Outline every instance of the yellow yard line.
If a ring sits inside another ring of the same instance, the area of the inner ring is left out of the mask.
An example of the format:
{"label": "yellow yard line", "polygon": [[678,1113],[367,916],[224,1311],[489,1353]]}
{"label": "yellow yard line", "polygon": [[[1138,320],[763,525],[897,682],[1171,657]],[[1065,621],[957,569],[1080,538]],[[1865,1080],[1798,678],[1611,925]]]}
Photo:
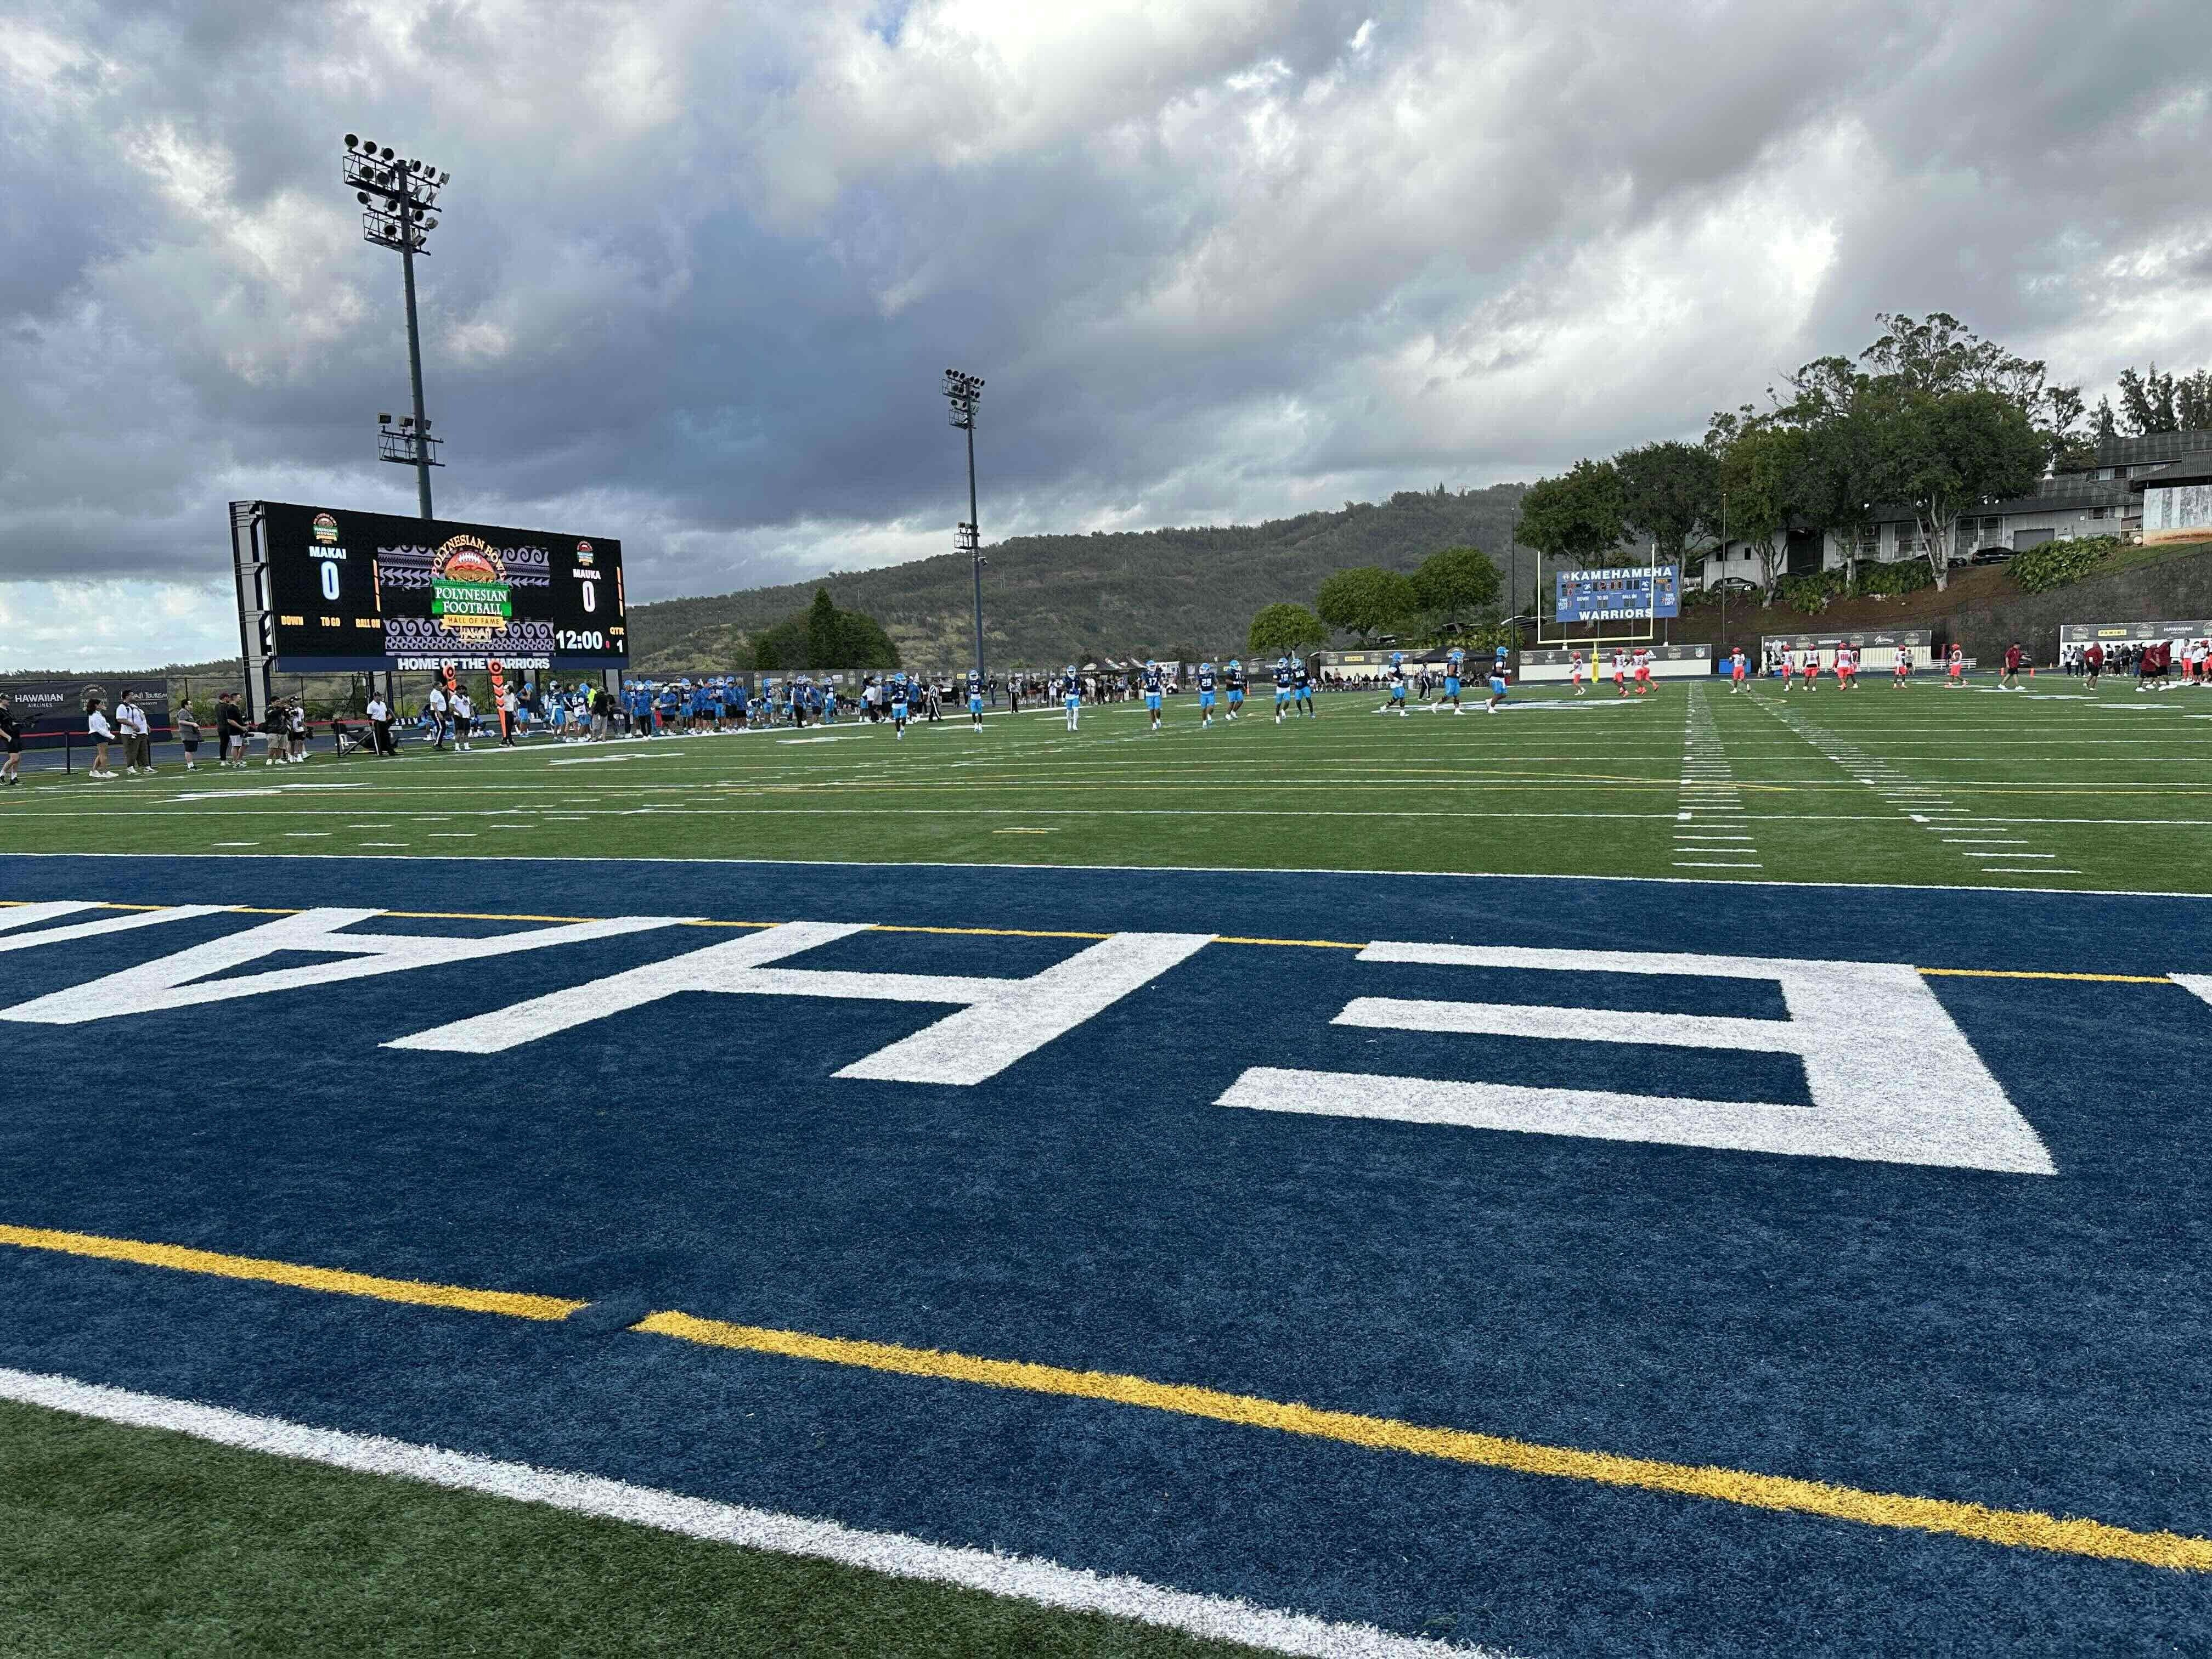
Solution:
{"label": "yellow yard line", "polygon": [[35,1249],[383,1301],[448,1308],[537,1321],[558,1321],[586,1304],[577,1301],[526,1293],[492,1291],[371,1275],[187,1248],[45,1229],[0,1224],[0,1243]]}
{"label": "yellow yard line", "polygon": [[[1878,1492],[1720,1466],[1686,1464],[1544,1443],[1463,1429],[1440,1427],[1149,1378],[702,1318],[672,1310],[651,1313],[632,1329],[695,1345],[1036,1395],[1067,1397],[1310,1437],[1375,1450],[1605,1486],[1626,1487],[1888,1528],[1950,1534],[1988,1544],[2131,1562],[2187,1571],[2212,1571],[2212,1539],[1935,1498]],[[157,1243],[0,1224],[0,1244],[394,1303],[440,1307],[555,1322],[588,1305],[575,1300],[384,1277]]]}

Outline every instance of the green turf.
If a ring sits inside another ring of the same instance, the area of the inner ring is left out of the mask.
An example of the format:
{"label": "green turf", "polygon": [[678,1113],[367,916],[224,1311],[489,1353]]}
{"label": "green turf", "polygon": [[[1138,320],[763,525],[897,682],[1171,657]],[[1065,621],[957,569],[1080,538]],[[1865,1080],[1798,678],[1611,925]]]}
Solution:
{"label": "green turf", "polygon": [[[1777,880],[2212,890],[2212,696],[2042,678],[2023,694],[1948,690],[1925,675],[1902,693],[1873,675],[1855,695],[1668,682],[1641,703],[1533,689],[1510,714],[1376,716],[1373,697],[1323,696],[1320,720],[1275,726],[1263,701],[1243,723],[1200,733],[1189,699],[1175,700],[1158,737],[1130,706],[1089,711],[1074,735],[1051,713],[916,726],[906,742],[864,727],[345,762],[101,782],[43,774],[0,797],[0,850],[161,854],[732,857],[1470,871]],[[1165,1655],[1231,1650],[1121,1624],[667,1536],[495,1499],[380,1480],[16,1407],[0,1407],[0,1650],[11,1653],[386,1652]],[[592,915],[588,881],[546,896],[549,911]]]}
{"label": "green turf", "polygon": [[[1602,688],[1568,711],[1565,690],[1531,690],[1505,714],[1376,716],[1371,697],[1324,696],[1319,720],[1275,726],[1265,709],[1202,733],[1189,699],[1176,700],[1157,737],[1133,706],[1090,710],[1074,735],[1050,712],[915,726],[904,743],[864,726],[445,756],[416,751],[392,763],[323,757],[307,767],[113,781],[39,775],[0,799],[0,851],[707,857],[1335,868],[2204,890],[2212,886],[2212,697],[2186,690],[2146,695],[2112,680],[2094,696],[2050,676],[2019,694],[1948,690],[1927,675],[1901,693],[1872,675],[1861,690],[1730,695],[1721,684],[1666,682],[1647,700],[1623,703]],[[1741,825],[1683,793],[1686,720],[1693,697],[1704,704],[1743,812]]]}
{"label": "green turf", "polygon": [[1052,1612],[1009,1599],[680,1537],[508,1500],[404,1483],[0,1401],[0,1650],[11,1655],[618,1655],[645,1654],[1044,1656],[1050,1659],[1224,1659],[1253,1651],[1098,1616]]}

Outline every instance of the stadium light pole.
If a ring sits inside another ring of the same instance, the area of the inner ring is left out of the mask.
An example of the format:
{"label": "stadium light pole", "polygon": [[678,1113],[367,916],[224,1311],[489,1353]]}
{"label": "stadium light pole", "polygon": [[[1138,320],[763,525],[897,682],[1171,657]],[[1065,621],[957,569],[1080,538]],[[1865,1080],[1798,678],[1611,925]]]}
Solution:
{"label": "stadium light pole", "polygon": [[985,383],[982,379],[949,368],[944,371],[941,390],[949,401],[950,424],[965,432],[971,517],[958,527],[955,545],[969,553],[972,562],[974,593],[975,665],[979,678],[984,672],[984,659],[981,574],[984,561],[981,552],[975,459],[975,410]]}
{"label": "stadium light pole", "polygon": [[392,148],[347,133],[341,175],[362,207],[364,240],[397,251],[401,254],[413,413],[395,426],[388,416],[380,416],[380,459],[416,468],[420,517],[433,517],[429,467],[441,465],[425,410],[414,262],[418,252],[427,256],[426,236],[440,222],[435,216],[439,192],[451,177],[421,161],[396,156]]}

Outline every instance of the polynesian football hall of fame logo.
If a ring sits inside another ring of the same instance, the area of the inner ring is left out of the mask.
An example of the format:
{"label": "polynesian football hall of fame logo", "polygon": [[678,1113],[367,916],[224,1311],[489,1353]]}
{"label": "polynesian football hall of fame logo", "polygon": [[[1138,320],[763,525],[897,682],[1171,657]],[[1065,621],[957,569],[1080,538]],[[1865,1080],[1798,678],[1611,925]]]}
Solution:
{"label": "polynesian football hall of fame logo", "polygon": [[492,634],[507,628],[511,618],[510,586],[497,553],[480,538],[463,533],[449,538],[432,556],[432,617],[444,628],[464,634]]}
{"label": "polynesian football hall of fame logo", "polygon": [[334,515],[327,512],[319,512],[313,517],[311,526],[313,541],[319,545],[335,545],[339,538],[338,523]]}

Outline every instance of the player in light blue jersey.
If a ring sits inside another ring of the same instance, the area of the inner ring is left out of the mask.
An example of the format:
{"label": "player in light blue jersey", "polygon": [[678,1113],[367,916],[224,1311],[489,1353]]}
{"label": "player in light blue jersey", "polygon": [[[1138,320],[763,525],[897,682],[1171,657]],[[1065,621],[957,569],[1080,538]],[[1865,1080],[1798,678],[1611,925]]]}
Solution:
{"label": "player in light blue jersey", "polygon": [[1275,690],[1274,702],[1274,721],[1279,726],[1283,722],[1287,709],[1291,706],[1293,696],[1294,673],[1288,657],[1279,657],[1273,665],[1273,672]]}
{"label": "player in light blue jersey", "polygon": [[1446,653],[1443,698],[1451,704],[1455,715],[1463,714],[1461,700],[1462,675],[1464,665],[1464,652],[1455,646]]}
{"label": "player in light blue jersey", "polygon": [[1508,654],[1507,647],[1497,647],[1489,681],[1489,696],[1484,711],[1487,714],[1495,714],[1508,699]]}
{"label": "player in light blue jersey", "polygon": [[967,705],[971,722],[971,730],[982,730],[984,705],[983,676],[979,669],[970,669],[966,675]]}
{"label": "player in light blue jersey", "polygon": [[1156,733],[1161,726],[1164,689],[1164,678],[1158,662],[1148,659],[1143,670],[1143,690],[1150,720],[1150,731]]}
{"label": "player in light blue jersey", "polygon": [[1293,660],[1294,700],[1297,711],[1307,719],[1316,718],[1313,696],[1314,678],[1308,660],[1302,657]]}
{"label": "player in light blue jersey", "polygon": [[1244,700],[1246,675],[1240,659],[1233,659],[1227,665],[1224,674],[1226,707],[1225,719],[1230,721],[1239,720]]}
{"label": "player in light blue jersey", "polygon": [[1389,708],[1401,717],[1407,716],[1407,676],[1401,653],[1394,652],[1391,655],[1388,672]]}
{"label": "player in light blue jersey", "polygon": [[1201,661],[1197,669],[1197,684],[1201,718],[1200,727],[1202,731],[1210,729],[1216,704],[1216,671],[1213,664],[1209,661]]}
{"label": "player in light blue jersey", "polygon": [[890,687],[890,711],[896,740],[902,741],[908,717],[908,687],[905,672],[900,672],[893,676]]}
{"label": "player in light blue jersey", "polygon": [[1066,728],[1071,732],[1078,730],[1082,698],[1081,683],[1074,665],[1069,664],[1060,678],[1060,691],[1066,715]]}

